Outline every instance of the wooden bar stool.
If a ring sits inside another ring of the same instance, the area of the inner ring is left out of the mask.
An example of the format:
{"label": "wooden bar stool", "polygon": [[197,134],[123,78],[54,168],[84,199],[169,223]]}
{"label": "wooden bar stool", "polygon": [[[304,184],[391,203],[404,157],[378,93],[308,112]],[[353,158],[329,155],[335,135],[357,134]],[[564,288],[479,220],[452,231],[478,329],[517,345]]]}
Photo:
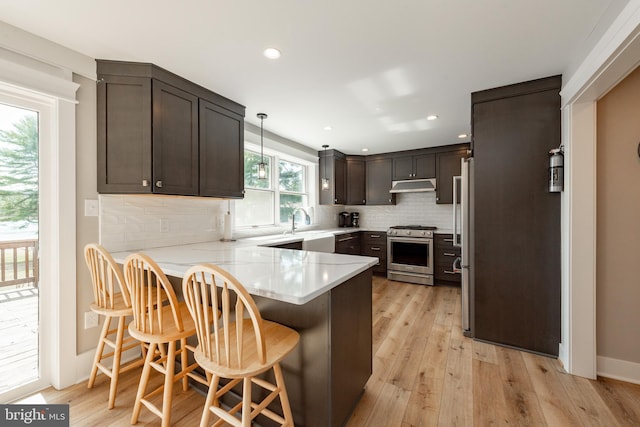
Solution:
{"label": "wooden bar stool", "polygon": [[[132,254],[125,259],[124,270],[125,280],[130,292],[133,309],[133,320],[129,325],[129,334],[136,339],[149,344],[134,405],[131,424],[136,424],[143,404],[153,413],[161,418],[163,427],[170,426],[173,383],[182,379],[183,391],[187,390],[188,376],[203,384],[207,384],[207,380],[192,372],[199,364],[188,364],[187,350],[195,348],[187,345],[186,338],[195,334],[195,326],[184,302],[178,302],[174,291],[167,277],[151,258],[143,254]],[[149,393],[146,392],[152,368],[165,376],[164,384]],[[148,400],[163,392],[161,409]],[[180,353],[180,373],[175,373],[176,353]],[[166,295],[167,302],[163,306],[162,296]],[[177,350],[177,342],[181,343]]]}
{"label": "wooden bar stool", "polygon": [[[238,280],[221,268],[210,264],[191,267],[183,277],[183,292],[189,311],[195,322],[199,346],[194,351],[194,358],[206,372],[212,376],[200,426],[208,426],[210,412],[220,418],[214,425],[228,423],[235,426],[249,427],[256,416],[262,414],[283,425],[294,426],[293,418],[279,362],[296,347],[300,337],[296,331],[274,322],[263,320],[253,299]],[[242,401],[227,411],[220,404],[220,398],[242,381]],[[268,394],[260,403],[252,402],[252,383],[266,390]],[[276,397],[280,397],[283,417],[266,408]],[[275,372],[275,385],[256,376],[271,369]],[[210,318],[209,307],[220,307],[222,312],[220,318]],[[231,380],[219,389],[220,378]]]}
{"label": "wooden bar stool", "polygon": [[[121,356],[122,352],[137,346],[140,342],[131,337],[124,338],[125,319],[133,314],[128,290],[124,284],[124,278],[122,272],[107,250],[98,244],[87,244],[84,250],[86,262],[91,275],[94,297],[94,301],[90,307],[93,312],[105,317],[104,323],[94,358],[92,370],[88,382],[88,388],[92,388],[99,370],[110,378],[110,385],[108,409],[112,409],[115,403],[119,374],[126,371],[142,365],[144,361],[144,357],[121,366]],[[109,358],[113,360],[109,367],[102,361]],[[111,330],[111,320],[117,321],[117,326]],[[105,345],[111,349],[109,353],[104,353]],[[142,346],[142,353],[144,356],[145,350]]]}

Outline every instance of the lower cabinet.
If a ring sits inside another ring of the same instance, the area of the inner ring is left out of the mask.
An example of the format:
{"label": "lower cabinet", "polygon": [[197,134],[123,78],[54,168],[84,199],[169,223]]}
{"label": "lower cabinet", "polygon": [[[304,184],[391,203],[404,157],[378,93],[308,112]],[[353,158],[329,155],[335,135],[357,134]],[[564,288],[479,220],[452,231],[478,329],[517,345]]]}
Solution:
{"label": "lower cabinet", "polygon": [[436,284],[461,284],[461,274],[453,271],[453,263],[460,255],[460,248],[453,245],[453,234],[442,234],[436,233],[434,237],[434,280]]}
{"label": "lower cabinet", "polygon": [[361,233],[361,255],[366,256],[376,257],[380,260],[373,269],[373,273],[386,275],[387,269],[387,237],[386,232],[367,231]]}
{"label": "lower cabinet", "polygon": [[344,254],[356,255],[360,255],[361,250],[360,237],[360,231],[350,232],[351,233],[340,234],[335,236],[335,253]]}

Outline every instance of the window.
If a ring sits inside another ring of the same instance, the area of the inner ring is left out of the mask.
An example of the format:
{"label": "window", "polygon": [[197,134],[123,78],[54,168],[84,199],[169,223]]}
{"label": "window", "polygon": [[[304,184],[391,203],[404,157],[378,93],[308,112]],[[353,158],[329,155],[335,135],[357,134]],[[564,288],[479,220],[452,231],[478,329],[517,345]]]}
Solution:
{"label": "window", "polygon": [[[289,158],[285,159],[276,154],[265,155],[262,159],[260,153],[247,149],[244,155],[244,162],[245,196],[243,200],[236,202],[235,216],[236,226],[274,226],[287,223],[290,219],[294,208],[308,206],[308,169],[304,162]],[[261,181],[258,177],[258,164],[263,160],[266,165],[267,179]]]}

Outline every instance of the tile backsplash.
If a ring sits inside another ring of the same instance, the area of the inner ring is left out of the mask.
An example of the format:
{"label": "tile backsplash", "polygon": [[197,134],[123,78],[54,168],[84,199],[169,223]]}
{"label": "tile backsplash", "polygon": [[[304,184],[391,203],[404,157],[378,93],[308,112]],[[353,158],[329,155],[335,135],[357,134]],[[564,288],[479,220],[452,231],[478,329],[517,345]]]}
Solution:
{"label": "tile backsplash", "polygon": [[319,206],[317,212],[318,216],[329,222],[326,226],[337,227],[337,216],[339,212],[344,211],[352,212],[356,211],[360,213],[359,219],[362,228],[372,229],[383,231],[393,225],[418,225],[435,226],[440,231],[451,232],[453,208],[451,204],[439,205],[435,203],[435,192],[423,192],[421,193],[400,193],[396,195],[396,205],[380,206]]}
{"label": "tile backsplash", "polygon": [[100,242],[107,249],[111,251],[138,250],[171,245],[195,243],[216,240],[222,238],[224,215],[227,210],[228,202],[224,200],[195,197],[184,197],[149,195],[99,195],[100,211],[99,219],[100,229]]}
{"label": "tile backsplash", "polygon": [[[186,244],[218,240],[222,237],[224,216],[230,203],[225,200],[195,197],[184,197],[149,195],[99,195],[100,209],[99,222],[101,244],[111,251],[138,250],[171,245]],[[318,206],[311,211],[314,226],[321,228],[337,228],[337,214],[342,211],[359,211],[361,227],[383,231],[391,226],[413,224],[437,226],[440,231],[450,232],[452,225],[452,205],[436,205],[434,191],[424,193],[402,193],[397,195],[397,204],[390,206]],[[281,233],[285,228],[274,227],[255,229],[235,229],[233,235],[237,238],[248,237],[253,235]]]}

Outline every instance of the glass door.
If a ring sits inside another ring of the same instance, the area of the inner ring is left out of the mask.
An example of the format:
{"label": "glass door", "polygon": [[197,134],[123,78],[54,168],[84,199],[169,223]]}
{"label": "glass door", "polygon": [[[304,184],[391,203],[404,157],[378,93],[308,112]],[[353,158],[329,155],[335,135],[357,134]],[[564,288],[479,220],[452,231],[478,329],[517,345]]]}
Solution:
{"label": "glass door", "polygon": [[0,96],[0,402],[4,403],[3,397],[9,396],[18,389],[32,384],[36,387],[41,387],[42,363],[40,328],[39,263],[38,249],[39,245],[39,112],[22,105],[20,100],[3,103],[9,99]]}

